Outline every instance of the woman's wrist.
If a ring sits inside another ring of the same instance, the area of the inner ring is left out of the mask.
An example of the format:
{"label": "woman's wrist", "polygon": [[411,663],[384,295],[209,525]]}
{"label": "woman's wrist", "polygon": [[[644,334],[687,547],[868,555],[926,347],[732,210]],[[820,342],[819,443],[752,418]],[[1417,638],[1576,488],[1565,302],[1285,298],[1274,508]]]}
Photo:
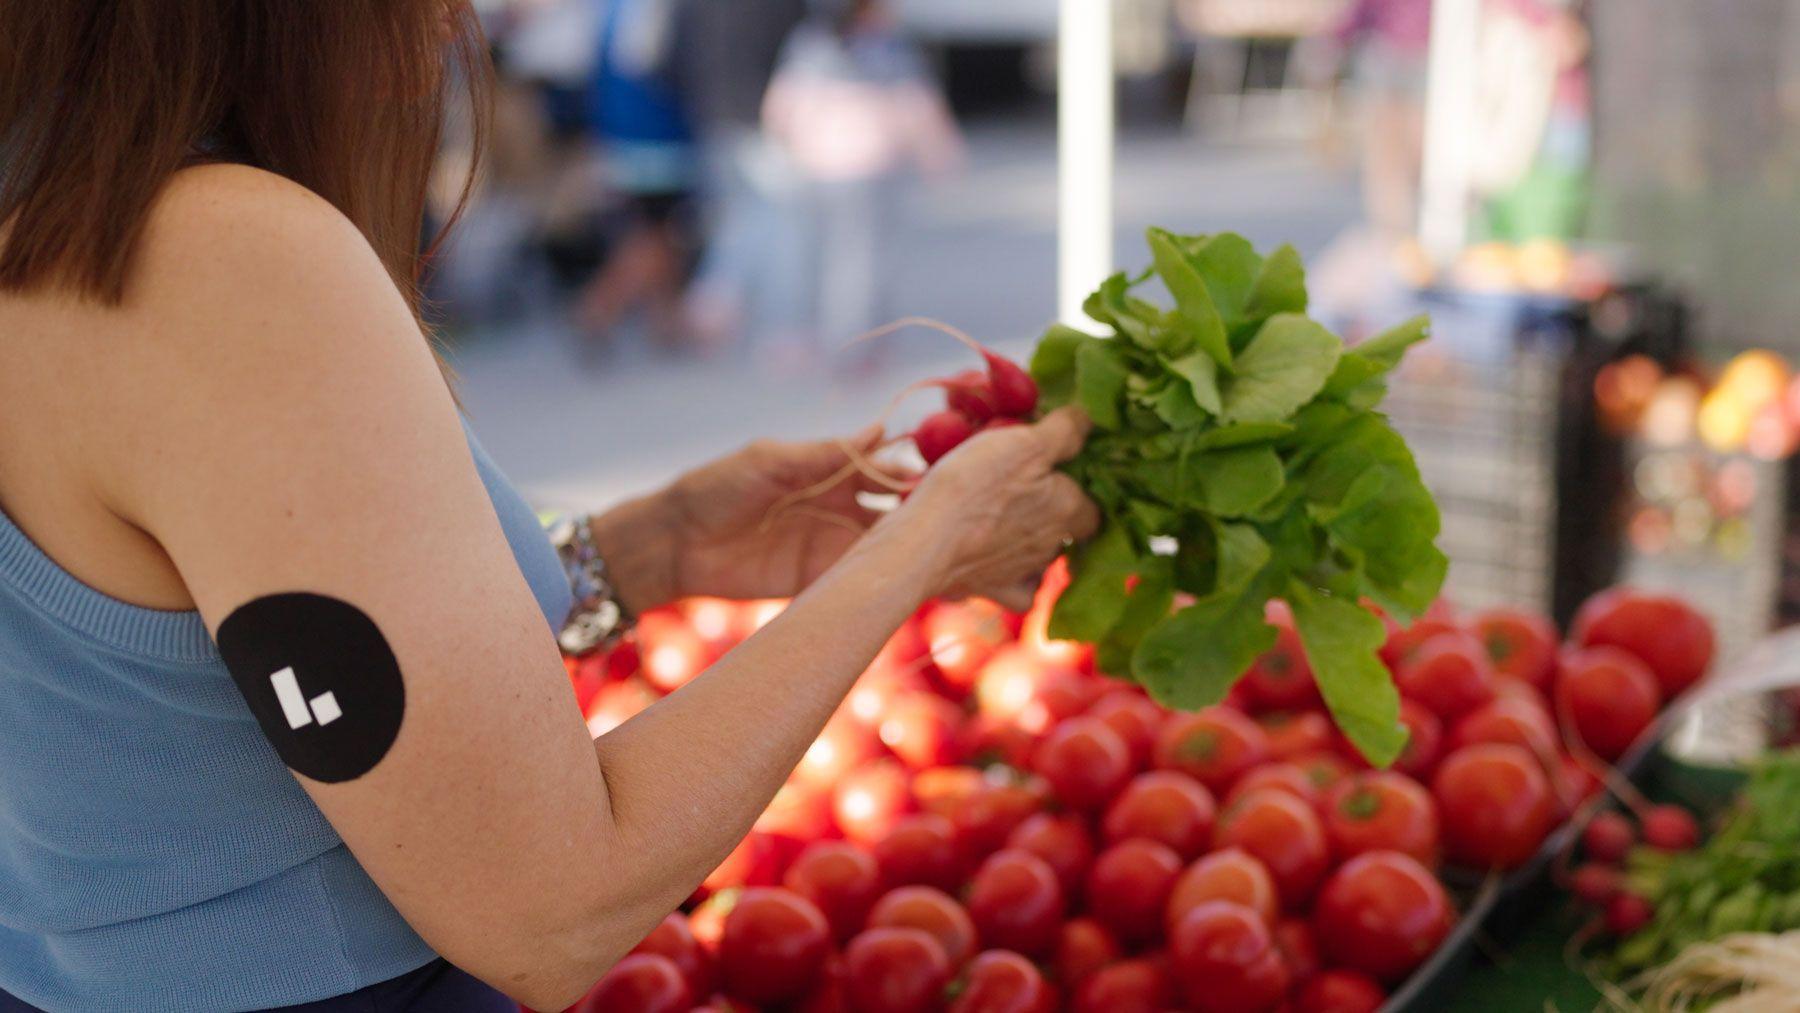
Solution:
{"label": "woman's wrist", "polygon": [[671,514],[659,493],[622,503],[601,513],[591,514],[590,525],[595,545],[606,564],[612,582],[622,602],[631,613],[638,614],[667,603],[679,596],[676,579],[679,544]]}

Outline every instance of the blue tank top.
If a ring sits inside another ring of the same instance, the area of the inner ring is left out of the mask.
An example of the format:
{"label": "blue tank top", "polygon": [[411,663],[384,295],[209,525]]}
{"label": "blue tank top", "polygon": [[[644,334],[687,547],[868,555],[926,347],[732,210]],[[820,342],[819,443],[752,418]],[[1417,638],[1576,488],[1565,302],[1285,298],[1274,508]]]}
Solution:
{"label": "blue tank top", "polygon": [[[369,878],[269,745],[225,669],[198,612],[155,611],[121,603],[77,581],[43,553],[0,511],[0,990],[48,1010],[246,1010],[302,1003],[348,993],[404,974],[436,958]],[[560,624],[572,602],[563,571],[535,516],[470,434],[471,453],[518,564],[549,621]]]}

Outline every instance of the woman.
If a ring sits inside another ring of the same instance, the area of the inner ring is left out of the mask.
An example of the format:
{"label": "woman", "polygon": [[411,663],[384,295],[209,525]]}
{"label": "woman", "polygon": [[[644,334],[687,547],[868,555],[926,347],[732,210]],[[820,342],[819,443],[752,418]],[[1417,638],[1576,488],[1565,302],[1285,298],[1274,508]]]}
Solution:
{"label": "woman", "polygon": [[[99,1009],[487,1009],[564,1007],[684,898],[744,832],[889,633],[928,595],[984,594],[1017,608],[1061,543],[1094,527],[1093,509],[1053,466],[1081,443],[1085,422],[1067,413],[974,440],[935,468],[902,507],[876,523],[842,487],[813,504],[869,529],[858,538],[811,510],[771,513],[783,496],[839,469],[837,445],[755,445],[578,526],[606,566],[570,550],[565,563],[474,443],[417,321],[415,235],[447,82],[481,82],[481,40],[464,1],[318,4],[307,0],[71,0],[0,9],[0,742],[0,987],[2,1008]],[[784,614],[684,690],[595,742],[574,709],[552,634],[571,613],[567,570],[587,581],[576,626],[605,634],[617,616],[684,594],[799,596]]]}

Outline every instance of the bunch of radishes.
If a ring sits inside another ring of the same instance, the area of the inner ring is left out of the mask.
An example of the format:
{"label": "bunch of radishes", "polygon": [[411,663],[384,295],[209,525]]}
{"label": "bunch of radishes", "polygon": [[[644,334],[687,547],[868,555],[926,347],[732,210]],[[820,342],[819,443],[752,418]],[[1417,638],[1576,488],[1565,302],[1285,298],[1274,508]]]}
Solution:
{"label": "bunch of radishes", "polygon": [[1635,933],[1649,923],[1655,912],[1651,900],[1629,889],[1624,866],[1629,853],[1639,845],[1669,854],[1691,850],[1700,843],[1700,826],[1691,812],[1675,804],[1640,806],[1635,826],[1631,817],[1619,811],[1607,810],[1596,813],[1583,830],[1581,840],[1584,861],[1568,876],[1567,885],[1574,897],[1598,911],[1597,925],[1611,935],[1621,938]]}
{"label": "bunch of radishes", "polygon": [[907,318],[877,333],[915,324],[934,327],[964,343],[983,358],[987,370],[965,370],[948,377],[922,381],[910,388],[938,387],[944,391],[946,408],[925,417],[909,435],[927,465],[933,464],[975,434],[988,429],[1029,422],[1038,406],[1039,392],[1036,383],[1026,369],[987,348],[957,329],[921,318]]}

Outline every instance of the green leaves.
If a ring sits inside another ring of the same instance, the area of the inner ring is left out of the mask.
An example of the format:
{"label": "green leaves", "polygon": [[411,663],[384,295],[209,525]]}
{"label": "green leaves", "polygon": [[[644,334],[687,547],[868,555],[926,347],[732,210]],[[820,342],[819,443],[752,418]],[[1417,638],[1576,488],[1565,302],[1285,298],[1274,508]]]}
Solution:
{"label": "green leaves", "polygon": [[1231,382],[1222,390],[1222,418],[1228,422],[1278,422],[1286,420],[1321,391],[1337,365],[1343,343],[1317,322],[1295,314],[1280,314],[1269,319],[1238,358]]}
{"label": "green leaves", "polygon": [[1172,235],[1153,228],[1148,236],[1156,271],[1176,301],[1182,335],[1222,366],[1230,366],[1232,358],[1224,322],[1205,280]]}
{"label": "green leaves", "polygon": [[1130,294],[1147,276],[1114,275],[1084,304],[1088,315],[1114,332],[1106,338],[1052,326],[1031,361],[1045,408],[1078,403],[1097,423],[1082,452],[1063,466],[1099,505],[1106,520],[1099,535],[1071,555],[1072,578],[1050,618],[1051,636],[1092,642],[1103,670],[1139,681],[1161,702],[1187,709],[1217,703],[1276,637],[1264,611],[1272,596],[1287,599],[1327,705],[1342,730],[1373,763],[1391,763],[1406,743],[1392,681],[1377,655],[1386,628],[1358,602],[1367,598],[1401,619],[1421,612],[1437,595],[1448,562],[1435,545],[1440,517],[1404,441],[1374,409],[1386,392],[1385,376],[1429,330],[1419,317],[1346,350],[1339,338],[1308,316],[1303,264],[1290,246],[1263,258],[1236,234],[1181,236],[1153,228],[1147,236],[1155,273],[1175,300],[1172,312]]}
{"label": "green leaves", "polygon": [[1326,596],[1298,581],[1291,582],[1286,598],[1291,606],[1304,651],[1326,703],[1337,725],[1371,763],[1384,767],[1397,759],[1407,743],[1407,731],[1399,721],[1399,695],[1387,670],[1375,654],[1387,637],[1384,625],[1376,616],[1352,601]]}

